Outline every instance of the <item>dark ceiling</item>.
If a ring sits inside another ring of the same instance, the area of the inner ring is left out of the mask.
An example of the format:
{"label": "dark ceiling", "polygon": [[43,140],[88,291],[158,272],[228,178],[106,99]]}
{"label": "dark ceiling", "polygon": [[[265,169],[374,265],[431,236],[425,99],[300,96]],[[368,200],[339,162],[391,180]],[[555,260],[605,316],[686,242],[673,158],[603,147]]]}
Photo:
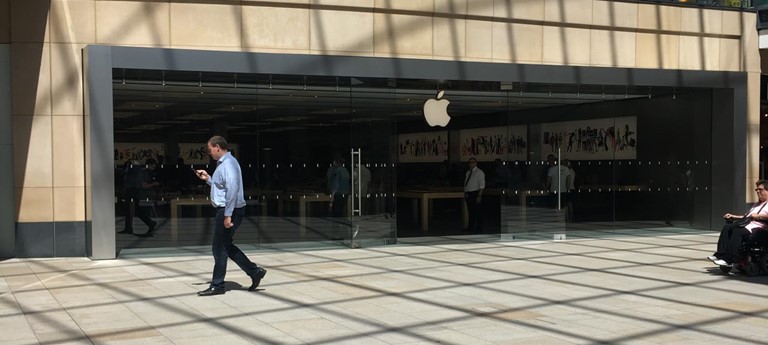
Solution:
{"label": "dark ceiling", "polygon": [[394,117],[398,122],[423,121],[421,106],[427,99],[436,97],[438,90],[446,90],[444,97],[450,100],[449,110],[452,116],[461,118],[482,115],[506,114],[526,110],[644,97],[651,97],[686,92],[682,89],[592,85],[564,85],[475,81],[449,81],[274,75],[114,69],[113,74],[115,132],[117,137],[150,134],[157,135],[171,129],[188,134],[208,134],[214,122],[225,122],[228,132],[278,132],[348,124],[354,122],[389,121]]}

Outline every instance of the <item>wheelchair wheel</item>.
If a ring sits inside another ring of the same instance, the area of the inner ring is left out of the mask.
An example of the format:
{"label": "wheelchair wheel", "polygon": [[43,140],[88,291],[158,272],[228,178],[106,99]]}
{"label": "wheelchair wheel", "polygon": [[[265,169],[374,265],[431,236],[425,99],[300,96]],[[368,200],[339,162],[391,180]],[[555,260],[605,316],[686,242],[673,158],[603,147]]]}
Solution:
{"label": "wheelchair wheel", "polygon": [[762,274],[764,274],[768,275],[768,253],[761,255],[760,259],[759,260],[759,266]]}
{"label": "wheelchair wheel", "polygon": [[722,272],[727,274],[731,271],[732,267],[733,266],[719,266],[719,267]]}
{"label": "wheelchair wheel", "polygon": [[755,276],[761,272],[760,267],[757,263],[752,261],[752,262],[747,263],[745,269],[745,273],[749,276]]}

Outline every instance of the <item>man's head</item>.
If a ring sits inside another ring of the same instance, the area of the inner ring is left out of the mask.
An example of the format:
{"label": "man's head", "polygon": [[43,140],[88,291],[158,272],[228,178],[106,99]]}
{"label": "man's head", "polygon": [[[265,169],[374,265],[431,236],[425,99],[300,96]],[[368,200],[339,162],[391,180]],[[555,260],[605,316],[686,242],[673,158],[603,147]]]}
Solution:
{"label": "man's head", "polygon": [[228,152],[228,147],[226,139],[220,136],[213,136],[207,143],[209,154],[214,160],[218,160]]}
{"label": "man's head", "polygon": [[768,198],[768,180],[761,179],[756,182],[756,186],[755,191],[757,194],[758,198],[760,202],[765,202]]}
{"label": "man's head", "polygon": [[555,165],[555,156],[551,154],[550,153],[547,157],[547,161],[549,165]]}
{"label": "man's head", "polygon": [[470,169],[474,169],[477,165],[477,160],[473,157],[468,159],[468,165]]}
{"label": "man's head", "polygon": [[332,162],[332,164],[335,168],[335,166],[339,166],[343,165],[346,161],[340,154],[335,154],[333,157]]}

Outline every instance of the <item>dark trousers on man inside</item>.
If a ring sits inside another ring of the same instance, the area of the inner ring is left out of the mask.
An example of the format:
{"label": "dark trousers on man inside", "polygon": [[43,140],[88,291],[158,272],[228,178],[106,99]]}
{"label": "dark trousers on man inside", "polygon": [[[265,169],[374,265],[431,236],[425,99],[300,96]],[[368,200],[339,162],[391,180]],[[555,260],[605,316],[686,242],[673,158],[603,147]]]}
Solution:
{"label": "dark trousers on man inside", "polygon": [[740,255],[739,251],[743,243],[749,241],[751,235],[750,231],[743,227],[732,224],[726,224],[721,228],[721,233],[718,240],[717,251],[714,256],[724,260],[729,263],[733,263],[737,261]]}
{"label": "dark trousers on man inside", "polygon": [[468,220],[467,231],[472,232],[482,232],[482,218],[480,215],[481,206],[477,199],[479,191],[472,191],[470,192],[465,192],[465,201],[467,206],[468,216]]}
{"label": "dark trousers on man inside", "polygon": [[151,206],[142,206],[140,198],[140,189],[136,188],[128,188],[126,191],[125,214],[125,226],[123,232],[132,232],[133,228],[133,219],[134,215],[131,211],[132,207],[135,214],[142,222],[148,226],[150,233],[153,232],[156,225],[156,222],[152,220],[150,215],[151,211]]}
{"label": "dark trousers on man inside", "polygon": [[349,223],[347,219],[347,202],[348,196],[345,194],[334,194],[331,206],[331,232],[328,237],[332,240],[342,240],[349,232]]}
{"label": "dark trousers on man inside", "polygon": [[228,229],[224,227],[224,207],[216,208],[214,239],[213,237],[212,250],[213,256],[215,261],[212,280],[210,286],[215,289],[220,289],[224,288],[224,282],[228,260],[231,259],[249,276],[253,278],[261,269],[247,257],[237,246],[233,244],[233,237],[235,232],[242,223],[244,216],[244,208],[238,208],[234,209],[232,216],[233,227]]}

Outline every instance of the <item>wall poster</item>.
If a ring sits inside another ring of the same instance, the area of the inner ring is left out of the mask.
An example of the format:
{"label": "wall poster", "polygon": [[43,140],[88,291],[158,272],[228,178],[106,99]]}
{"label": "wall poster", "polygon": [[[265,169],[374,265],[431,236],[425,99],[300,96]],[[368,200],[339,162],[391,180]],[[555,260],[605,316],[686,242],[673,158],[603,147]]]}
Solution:
{"label": "wall poster", "polygon": [[527,159],[527,125],[519,125],[517,126],[491,127],[484,128],[466,129],[460,131],[460,157],[462,161],[467,161],[470,157],[474,157],[479,161],[492,161],[498,158],[505,161],[523,160]]}
{"label": "wall poster", "polygon": [[[139,164],[145,164],[146,160],[150,158],[157,160],[166,156],[165,144],[160,143],[115,143],[114,154],[114,163],[119,165],[129,161]],[[206,143],[180,143],[178,146],[179,157],[183,159],[185,165],[200,164],[209,164],[210,160]],[[238,148],[238,144],[228,143],[228,147],[230,152],[237,157]],[[175,165],[175,161],[171,162],[167,160],[163,163]]]}
{"label": "wall poster", "polygon": [[[210,157],[208,153],[207,143],[178,143],[179,151],[179,157],[183,159],[185,165],[198,164],[208,164],[210,161]],[[233,156],[238,157],[238,144],[228,143],[228,151],[232,153]]]}
{"label": "wall poster", "polygon": [[122,164],[129,161],[135,164],[144,164],[147,159],[151,158],[156,160],[160,156],[165,156],[165,149],[163,144],[159,143],[114,143],[114,164]]}
{"label": "wall poster", "polygon": [[541,125],[542,137],[542,159],[551,154],[556,154],[559,146],[563,158],[575,160],[633,159],[637,158],[637,117],[617,117],[598,119],[549,123],[545,123]]}
{"label": "wall poster", "polygon": [[427,132],[402,134],[398,135],[398,161],[402,163],[425,162],[441,162],[448,159],[448,131],[439,131],[437,132]]}

